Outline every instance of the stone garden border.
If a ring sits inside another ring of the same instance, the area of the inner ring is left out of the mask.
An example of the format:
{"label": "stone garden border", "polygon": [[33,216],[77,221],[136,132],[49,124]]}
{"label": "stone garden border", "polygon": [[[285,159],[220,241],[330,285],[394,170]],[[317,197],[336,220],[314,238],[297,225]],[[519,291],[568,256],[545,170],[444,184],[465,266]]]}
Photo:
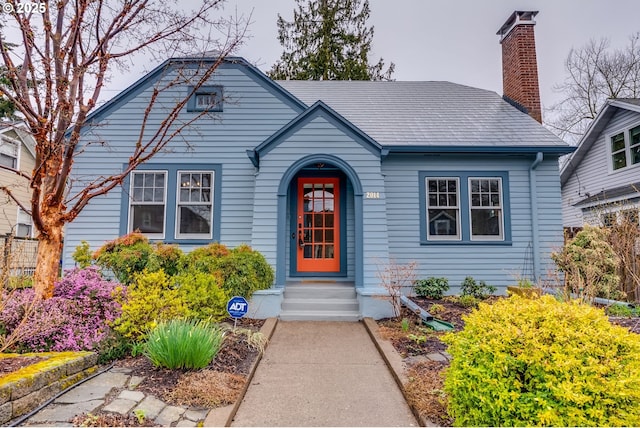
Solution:
{"label": "stone garden border", "polygon": [[28,356],[44,358],[43,360],[23,368],[0,378],[0,424],[5,424],[11,420],[27,414],[59,393],[72,386],[96,372],[97,355],[92,352],[47,352],[45,353],[11,354],[3,354],[3,357],[22,356]]}

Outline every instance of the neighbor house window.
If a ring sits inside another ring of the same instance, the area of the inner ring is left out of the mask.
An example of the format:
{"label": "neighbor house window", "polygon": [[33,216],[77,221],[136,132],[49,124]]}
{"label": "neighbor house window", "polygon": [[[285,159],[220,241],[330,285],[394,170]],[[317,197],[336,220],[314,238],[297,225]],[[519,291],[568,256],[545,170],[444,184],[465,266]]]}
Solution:
{"label": "neighbor house window", "polygon": [[613,171],[629,167],[635,165],[640,164],[640,125],[608,137],[610,144],[611,162],[611,167]]}
{"label": "neighbor house window", "polygon": [[[219,112],[223,111],[223,96],[222,86],[202,86],[195,91],[189,100],[187,106],[187,110],[195,112],[198,111],[206,111]],[[190,91],[193,91],[193,88],[189,88]]]}
{"label": "neighbor house window", "polygon": [[615,225],[617,222],[617,213],[615,212],[608,212],[602,214],[602,222],[603,226],[607,227],[611,227]]}
{"label": "neighbor house window", "polygon": [[18,212],[15,235],[18,237],[33,237],[33,230],[32,219],[30,215],[25,211],[18,207]]}
{"label": "neighbor house window", "polygon": [[625,142],[624,133],[620,133],[611,137],[611,149],[612,155],[613,169],[616,170],[627,166],[626,155],[626,149]]}
{"label": "neighbor house window", "polygon": [[163,238],[165,233],[166,187],[166,172],[162,171],[147,171],[143,172],[132,172],[131,185],[130,213],[129,217],[130,225],[129,230],[132,231],[138,230],[148,236],[154,238]]}
{"label": "neighbor house window", "polygon": [[441,239],[445,240],[450,239],[460,240],[460,231],[459,222],[460,218],[459,205],[459,182],[458,178],[429,178],[427,181],[427,189],[428,195],[427,199],[428,233],[429,239]]}
{"label": "neighbor house window", "polygon": [[188,237],[193,238],[211,238],[212,231],[213,197],[213,182],[214,172],[192,171],[179,171],[178,176],[177,219],[176,218],[177,225],[176,238],[183,238]]}
{"label": "neighbor house window", "polygon": [[470,207],[471,237],[473,240],[480,239],[502,239],[503,233],[502,199],[501,178],[469,178],[470,194]]}
{"label": "neighbor house window", "polygon": [[8,167],[14,169],[18,169],[18,161],[19,145],[16,143],[3,138],[4,139],[0,139],[0,165]]}
{"label": "neighbor house window", "polygon": [[633,128],[629,131],[630,139],[630,156],[632,164],[640,164],[640,125]]}
{"label": "neighbor house window", "polygon": [[419,172],[421,235],[421,244],[511,244],[511,229],[509,199],[508,172],[486,172],[448,171],[439,173]]}

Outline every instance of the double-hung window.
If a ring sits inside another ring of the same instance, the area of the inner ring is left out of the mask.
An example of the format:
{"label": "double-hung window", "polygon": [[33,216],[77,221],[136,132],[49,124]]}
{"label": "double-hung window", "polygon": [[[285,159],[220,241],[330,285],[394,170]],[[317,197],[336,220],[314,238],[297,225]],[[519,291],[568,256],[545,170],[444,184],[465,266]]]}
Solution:
{"label": "double-hung window", "polygon": [[3,138],[0,141],[0,165],[2,165],[14,169],[18,169],[18,164],[19,144],[13,141]]}
{"label": "double-hung window", "polygon": [[453,240],[460,240],[460,235],[459,178],[427,178],[427,187],[428,195],[427,200],[428,208],[427,212],[428,218],[428,236],[430,239]]}
{"label": "double-hung window", "polygon": [[128,184],[129,192],[123,195],[123,207],[128,207],[127,219],[121,225],[121,234],[138,230],[152,239],[161,239],[166,242],[175,242],[204,243],[219,239],[220,230],[219,223],[220,186],[221,166],[217,164],[190,164],[188,170],[183,164],[146,164],[130,174]]}
{"label": "double-hung window", "polygon": [[33,237],[33,231],[32,218],[27,212],[20,208],[18,208],[17,222],[16,227],[16,231],[15,235],[18,237]]}
{"label": "double-hung window", "polygon": [[131,198],[129,219],[130,225],[130,231],[138,230],[144,234],[152,238],[164,238],[165,232],[166,192],[166,182],[167,174],[163,171],[146,171],[142,172],[133,172],[131,182]]}
{"label": "double-hung window", "polygon": [[419,172],[421,211],[421,243],[428,244],[482,243],[493,244],[502,243],[511,244],[510,217],[507,172],[473,172],[454,171],[437,173]]}
{"label": "double-hung window", "polygon": [[502,193],[501,178],[469,178],[470,197],[471,240],[501,240],[503,236]]}
{"label": "double-hung window", "polygon": [[616,171],[622,169],[635,165],[640,164],[640,125],[609,136],[608,135],[609,146],[609,150],[611,157],[611,167],[612,171]]}
{"label": "double-hung window", "polygon": [[213,172],[197,171],[185,172],[178,172],[179,178],[179,182],[177,210],[177,226],[176,237],[181,238],[187,237],[194,238],[211,238],[212,224],[212,194]]}

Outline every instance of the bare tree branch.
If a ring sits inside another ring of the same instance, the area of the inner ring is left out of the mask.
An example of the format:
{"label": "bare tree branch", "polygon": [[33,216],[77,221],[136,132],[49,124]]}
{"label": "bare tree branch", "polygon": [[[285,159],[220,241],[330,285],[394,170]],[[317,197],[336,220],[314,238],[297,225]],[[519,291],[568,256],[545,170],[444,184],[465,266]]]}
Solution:
{"label": "bare tree branch", "polygon": [[[23,117],[35,142],[35,165],[30,181],[32,193],[30,210],[40,243],[35,281],[37,290],[45,295],[49,293],[56,275],[64,224],[74,220],[92,198],[106,193],[123,182],[129,172],[165,149],[167,145],[207,112],[185,120],[180,117],[190,96],[209,79],[227,55],[235,49],[244,36],[246,25],[241,19],[223,19],[214,16],[223,0],[200,0],[192,11],[172,2],[156,0],[61,0],[54,2],[39,2],[43,9],[28,13],[11,12],[0,29],[0,47],[14,42],[15,50],[0,49],[1,64],[6,68],[6,82],[0,82],[0,90]],[[94,179],[74,195],[68,195],[74,162],[80,150],[81,138],[88,130],[87,119],[96,106],[106,81],[133,55],[150,55],[155,58],[192,57],[193,61],[184,62],[172,61],[159,82],[144,114],[136,142],[124,171],[114,171],[112,175]],[[187,85],[193,90],[170,106],[160,104],[161,93],[177,85]],[[199,61],[193,54],[213,46],[219,47],[215,60],[202,61],[195,73],[179,73],[180,69]],[[165,118],[160,125],[150,126],[149,118],[161,112]],[[220,44],[212,34],[226,39]],[[15,0],[5,0],[13,5]]]}
{"label": "bare tree branch", "polygon": [[547,126],[570,143],[576,143],[602,108],[608,98],[637,98],[640,94],[640,31],[629,38],[629,44],[623,49],[611,50],[608,39],[592,40],[580,49],[571,49],[565,62],[567,76],[564,82],[554,87],[555,91],[564,94],[564,99],[547,109]]}

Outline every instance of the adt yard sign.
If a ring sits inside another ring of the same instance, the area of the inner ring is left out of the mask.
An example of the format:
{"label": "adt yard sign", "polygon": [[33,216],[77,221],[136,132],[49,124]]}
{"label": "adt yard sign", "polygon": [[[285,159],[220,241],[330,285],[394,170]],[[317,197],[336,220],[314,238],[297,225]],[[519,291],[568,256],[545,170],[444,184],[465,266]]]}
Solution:
{"label": "adt yard sign", "polygon": [[227,311],[232,318],[241,318],[245,316],[248,310],[248,303],[244,297],[238,296],[234,296],[228,301],[227,306]]}

